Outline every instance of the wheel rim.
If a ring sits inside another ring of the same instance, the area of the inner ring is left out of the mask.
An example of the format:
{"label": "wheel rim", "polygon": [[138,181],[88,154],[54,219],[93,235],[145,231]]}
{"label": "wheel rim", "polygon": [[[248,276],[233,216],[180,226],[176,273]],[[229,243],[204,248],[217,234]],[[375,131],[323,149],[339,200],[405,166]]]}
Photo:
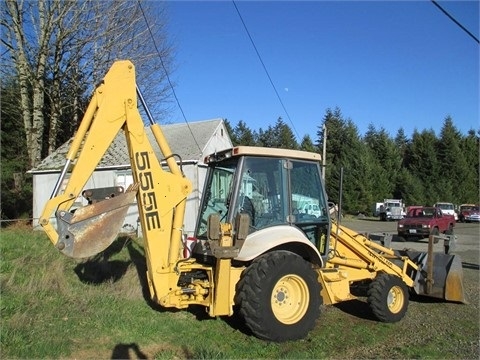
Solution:
{"label": "wheel rim", "polygon": [[402,290],[400,286],[395,286],[390,289],[390,290],[387,297],[387,305],[389,309],[392,313],[396,313],[400,312],[403,307],[405,299],[404,300],[404,295]]}
{"label": "wheel rim", "polygon": [[271,301],[271,308],[277,320],[285,324],[294,324],[301,320],[307,311],[309,303],[309,293],[307,284],[302,278],[296,275],[286,275],[279,280],[275,285],[272,292]]}

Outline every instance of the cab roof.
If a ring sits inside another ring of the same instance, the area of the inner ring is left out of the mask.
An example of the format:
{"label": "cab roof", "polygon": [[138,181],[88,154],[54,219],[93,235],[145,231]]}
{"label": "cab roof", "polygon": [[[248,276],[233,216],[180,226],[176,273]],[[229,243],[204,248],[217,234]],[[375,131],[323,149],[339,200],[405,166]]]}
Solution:
{"label": "cab roof", "polygon": [[303,160],[314,161],[321,161],[321,155],[317,153],[298,150],[275,148],[262,147],[248,146],[237,146],[230,149],[224,150],[217,153],[211,155],[206,158],[205,162],[221,160],[225,158],[250,155],[248,156],[262,156],[284,158],[291,158]]}

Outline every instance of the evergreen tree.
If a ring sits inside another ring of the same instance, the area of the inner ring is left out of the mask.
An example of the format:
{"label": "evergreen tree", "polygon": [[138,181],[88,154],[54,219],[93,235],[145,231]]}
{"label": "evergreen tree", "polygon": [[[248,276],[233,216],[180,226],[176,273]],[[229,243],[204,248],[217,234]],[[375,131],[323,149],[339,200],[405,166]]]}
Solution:
{"label": "evergreen tree", "polygon": [[238,144],[237,140],[235,136],[234,131],[230,122],[228,119],[223,119],[225,127],[226,127],[227,132],[229,135],[233,145],[236,146],[234,145]]}
{"label": "evergreen tree", "polygon": [[[342,169],[343,169],[343,208],[348,212],[368,212],[370,207],[371,197],[368,190],[369,186],[368,181],[371,169],[369,158],[366,146],[362,143],[357,128],[351,119],[345,120],[339,108],[337,108],[333,111],[328,108],[323,120],[324,125],[327,129],[327,148],[326,188],[329,198],[337,202],[339,198],[339,188]],[[320,137],[323,132],[323,126],[321,131],[316,132]]]}
{"label": "evergreen tree", "polygon": [[319,147],[315,146],[310,136],[311,135],[306,134],[302,139],[300,146],[300,150],[308,151],[311,152],[322,153],[322,152]]}
{"label": "evergreen tree", "polygon": [[255,134],[246,124],[243,120],[240,120],[235,127],[232,132],[232,141],[234,146],[238,145],[249,146],[253,146],[257,145],[255,138]]}
{"label": "evergreen tree", "polygon": [[288,149],[298,149],[299,147],[294,134],[291,128],[285,123],[281,117],[279,117],[275,125],[274,129],[276,136],[278,140],[277,141],[278,147]]}
{"label": "evergreen tree", "polygon": [[437,161],[436,147],[437,139],[434,132],[431,128],[430,130],[423,130],[420,134],[416,129],[414,131],[411,144],[407,152],[408,161],[407,159],[408,166],[407,167],[413,177],[417,178],[423,185],[423,194],[424,194],[421,205],[431,205],[435,203],[438,197],[437,192],[438,187],[437,183],[439,179],[439,165]]}
{"label": "evergreen tree", "polygon": [[394,140],[396,148],[397,148],[402,159],[402,164],[404,167],[404,161],[406,152],[408,148],[409,142],[409,140],[405,134],[405,130],[401,127],[397,132],[397,133]]}
{"label": "evergreen tree", "polygon": [[462,194],[458,200],[458,203],[480,203],[480,197],[479,190],[480,180],[479,176],[480,170],[479,166],[480,148],[480,130],[478,130],[476,134],[473,129],[468,132],[466,137],[462,138],[460,143],[461,155],[465,160],[467,164],[467,168],[462,175],[466,175],[461,179],[459,181],[458,186],[461,190]]}
{"label": "evergreen tree", "polygon": [[261,128],[259,131],[258,140],[258,146],[291,149],[298,149],[298,145],[295,139],[293,132],[289,126],[285,123],[281,117],[276,120],[275,126],[269,125],[267,129],[264,132]]}
{"label": "evergreen tree", "polygon": [[[259,129],[258,134],[247,127],[244,121],[240,121],[232,131],[234,144],[298,149],[323,154],[323,143],[326,139],[326,160],[325,177],[326,191],[331,201],[338,202],[339,198],[340,172],[343,168],[343,207],[346,212],[354,213],[362,212],[370,215],[372,204],[386,198],[402,199],[406,205],[430,205],[439,201],[458,203],[479,203],[479,179],[480,131],[470,130],[465,137],[455,128],[452,117],[445,117],[439,138],[432,129],[419,132],[416,128],[411,139],[407,137],[403,128],[398,129],[395,137],[391,138],[383,127],[376,129],[374,125],[370,124],[364,136],[360,137],[356,126],[352,120],[343,118],[342,111],[338,107],[333,110],[327,108],[321,125],[317,128],[317,137],[314,143],[307,133],[298,146],[289,126],[279,117],[274,126],[270,126],[265,130]],[[328,131],[325,139],[324,125]]]}
{"label": "evergreen tree", "polygon": [[425,203],[424,188],[422,181],[418,178],[412,175],[406,168],[402,168],[399,172],[397,179],[397,184],[395,192],[393,197],[397,199],[402,199],[405,204],[410,205],[429,205]]}
{"label": "evergreen tree", "polygon": [[437,193],[438,201],[445,201],[454,203],[462,198],[465,190],[464,185],[472,183],[473,175],[469,170],[467,162],[460,149],[461,139],[461,134],[453,124],[452,117],[446,117],[440,134],[440,138],[437,144],[438,152],[439,173],[437,185],[438,187]]}
{"label": "evergreen tree", "polygon": [[18,85],[14,78],[6,78],[1,83],[1,97],[2,101],[1,112],[1,219],[16,219],[21,217],[26,218],[31,218],[32,190],[31,176],[25,173],[29,167],[29,161],[25,139],[25,134],[21,112],[19,104],[18,89]]}
{"label": "evergreen tree", "polygon": [[257,143],[258,146],[267,147],[273,147],[274,142],[273,137],[273,130],[271,125],[269,125],[267,129],[263,130],[261,127],[258,132]]}
{"label": "evergreen tree", "polygon": [[374,126],[370,124],[364,138],[365,143],[372,156],[372,163],[374,183],[372,190],[374,193],[374,198],[378,201],[384,198],[389,198],[393,196],[396,175],[399,169],[401,160],[395,150],[395,145],[383,128],[377,131]]}

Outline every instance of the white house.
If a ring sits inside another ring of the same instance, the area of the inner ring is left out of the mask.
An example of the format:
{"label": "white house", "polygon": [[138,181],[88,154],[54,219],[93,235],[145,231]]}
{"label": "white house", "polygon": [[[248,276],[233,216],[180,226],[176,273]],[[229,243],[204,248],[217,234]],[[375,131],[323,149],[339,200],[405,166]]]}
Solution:
{"label": "white house", "polygon": [[[192,183],[192,192],[187,200],[185,220],[185,232],[189,235],[193,233],[198,212],[206,171],[206,167],[203,161],[206,155],[232,147],[232,143],[223,119],[217,119],[178,124],[163,125],[161,127],[173,153],[180,155],[184,174]],[[86,184],[85,189],[102,187],[121,186],[128,187],[133,181],[125,137],[121,131],[102,159],[95,171]],[[65,157],[73,139],[69,140],[46,158],[36,167],[29,171],[33,176],[33,208],[34,228],[39,228],[38,219],[46,203],[49,199],[65,163]],[[125,230],[133,230],[140,231],[138,220],[138,209],[134,203],[129,210],[124,223]],[[150,141],[154,147],[158,158],[163,159],[152,133],[147,130]],[[86,205],[86,201],[80,196],[76,202]],[[67,176],[64,185],[69,181]],[[51,221],[56,221],[54,217]]]}

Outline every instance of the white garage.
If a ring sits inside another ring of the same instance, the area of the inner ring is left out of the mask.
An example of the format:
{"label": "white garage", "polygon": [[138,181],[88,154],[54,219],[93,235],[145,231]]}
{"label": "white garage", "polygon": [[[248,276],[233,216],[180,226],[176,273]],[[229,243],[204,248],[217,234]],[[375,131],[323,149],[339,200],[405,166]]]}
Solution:
{"label": "white garage", "polygon": [[[223,119],[213,119],[185,124],[174,124],[161,126],[173,153],[180,155],[184,175],[192,181],[193,189],[187,201],[185,221],[185,232],[189,235],[193,233],[197,216],[206,170],[203,160],[206,155],[228,148],[233,147]],[[126,187],[132,183],[132,175],[125,137],[120,132],[85,185],[85,189],[118,186]],[[33,176],[33,208],[34,228],[40,228],[38,221],[44,206],[49,199],[65,163],[65,158],[71,143],[71,139],[46,158],[35,168],[29,171]],[[135,203],[129,210],[124,223],[124,229],[128,231],[139,231],[138,212]],[[76,205],[85,205],[87,201],[79,196]],[[158,146],[154,146],[158,158],[163,159]],[[150,142],[156,145],[153,134],[148,133]],[[68,181],[68,173],[60,190],[60,192]],[[55,221],[54,217],[51,221]]]}

